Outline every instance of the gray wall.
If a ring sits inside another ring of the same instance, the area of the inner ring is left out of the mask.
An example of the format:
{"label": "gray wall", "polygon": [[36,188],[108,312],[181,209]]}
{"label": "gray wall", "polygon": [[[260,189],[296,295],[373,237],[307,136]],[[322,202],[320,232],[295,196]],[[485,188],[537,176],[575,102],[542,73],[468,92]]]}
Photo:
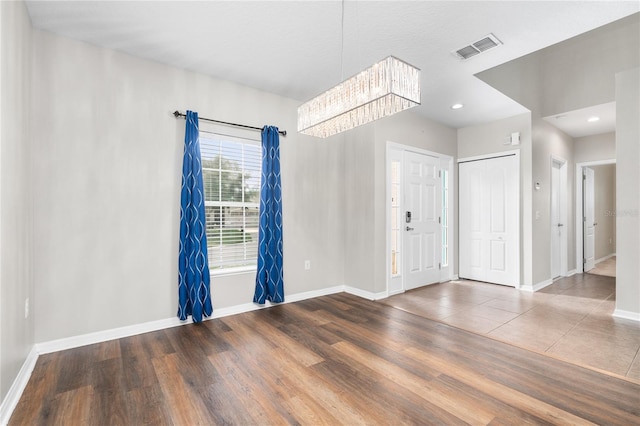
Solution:
{"label": "gray wall", "polygon": [[[1,95],[0,118],[0,318],[0,402],[4,399],[34,343],[34,324],[33,305],[35,297],[32,272],[31,215],[31,175],[30,160],[31,146],[29,135],[30,33],[30,21],[22,2],[0,2],[0,91]],[[26,320],[24,307],[26,298],[30,298],[31,313]]]}
{"label": "gray wall", "polygon": [[[254,125],[273,124],[289,132],[281,141],[285,267],[285,294],[292,294],[340,285],[344,282],[344,228],[342,204],[345,191],[343,172],[343,144],[340,139],[329,143],[300,135],[296,131],[297,101],[108,50],[39,31],[34,31],[33,122],[34,194],[36,310],[36,342],[40,342],[172,317],[177,311],[177,265],[180,177],[185,123],[169,114],[176,109],[198,111],[201,116]],[[255,283],[255,273],[212,278],[213,309],[251,302]],[[304,271],[305,259],[311,260],[312,269]]]}
{"label": "gray wall", "polygon": [[[482,72],[476,76],[531,110],[534,148],[533,169],[535,174],[539,175],[548,168],[548,154],[557,148],[549,146],[547,142],[553,134],[560,135],[559,129],[549,133],[548,124],[543,123],[540,117],[566,112],[617,100],[613,80],[616,72],[638,66],[640,59],[639,33],[640,29],[640,14],[635,14],[576,37]],[[551,232],[542,221],[533,224],[535,239],[531,262],[536,265],[533,283],[540,283],[549,278],[548,257],[549,246],[544,241]],[[533,207],[534,213],[539,210],[541,217],[549,217],[548,203],[541,197],[536,196]],[[586,161],[587,157],[596,153],[587,153],[578,160],[577,155],[573,161]],[[574,261],[569,255],[569,269]],[[572,197],[568,205],[576,205]],[[567,138],[563,145],[571,143]],[[570,175],[568,179],[576,179]]]}
{"label": "gray wall", "polygon": [[637,13],[544,49],[536,53],[541,56],[543,85],[541,115],[544,117],[610,102],[615,100],[615,73],[638,66],[640,59],[640,14]]}
{"label": "gray wall", "polygon": [[[375,255],[374,259],[375,277],[375,292],[381,292],[386,290],[386,160],[386,150],[387,142],[394,142],[400,144],[419,148],[453,157],[454,161],[457,156],[456,135],[456,130],[412,113],[406,114],[402,113],[389,118],[375,122],[375,168],[374,185],[375,203],[374,208],[376,213],[373,231],[375,238]],[[457,273],[457,243],[454,255],[454,273]],[[450,194],[450,198],[457,201],[457,193],[455,189]],[[456,238],[456,230],[450,238]],[[457,202],[454,206],[454,214],[457,207]]]}
{"label": "gray wall", "polygon": [[572,138],[540,118],[535,118],[533,125],[533,182],[541,183],[541,189],[533,192],[533,252],[535,256],[533,274],[533,284],[541,283],[551,278],[551,261],[549,253],[551,245],[551,157],[567,161],[567,171],[566,204],[567,208],[565,230],[567,234],[567,267],[568,271],[575,269],[575,202],[574,183],[575,179],[574,148],[574,142]]}
{"label": "gray wall", "polygon": [[[531,113],[526,113],[487,124],[458,129],[458,158],[470,157],[498,153],[506,151],[520,150],[520,219],[521,223],[520,236],[520,285],[532,287],[532,270],[533,266],[532,237],[532,142]],[[520,132],[521,145],[504,145],[505,140],[514,132]]]}
{"label": "gray wall", "polygon": [[640,320],[640,249],[640,129],[640,67],[616,75],[616,215],[617,268],[616,273],[616,309],[631,314]]}
{"label": "gray wall", "polygon": [[608,165],[590,166],[594,171],[594,192],[595,220],[597,224],[595,232],[595,260],[601,259],[610,255],[616,253],[616,222],[615,218],[616,204],[616,164],[606,164]]}
{"label": "gray wall", "polygon": [[380,293],[386,291],[386,150],[387,142],[393,142],[456,157],[456,131],[450,128],[407,111],[397,115],[367,125],[344,134],[345,148],[344,162],[345,184],[344,216],[345,220],[345,284],[372,293]]}
{"label": "gray wall", "polygon": [[578,163],[616,159],[616,146],[615,142],[616,136],[615,132],[611,132],[602,134],[587,136],[574,139],[574,157],[575,163]]}

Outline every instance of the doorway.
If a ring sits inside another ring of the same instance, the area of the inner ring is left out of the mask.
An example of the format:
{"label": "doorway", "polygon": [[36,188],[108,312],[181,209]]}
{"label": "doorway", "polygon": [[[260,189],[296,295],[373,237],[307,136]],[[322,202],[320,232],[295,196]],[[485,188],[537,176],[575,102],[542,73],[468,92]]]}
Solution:
{"label": "doorway", "polygon": [[595,264],[595,228],[597,225],[595,218],[594,170],[589,167],[584,167],[583,172],[583,232],[584,273],[594,268]]}
{"label": "doorway", "polygon": [[[580,163],[576,163],[576,201],[575,205],[576,217],[576,226],[575,230],[576,240],[576,272],[580,273],[592,270],[599,260],[607,260],[598,257],[602,247],[598,243],[598,236],[604,234],[604,221],[611,221],[611,236],[604,239],[604,244],[614,246],[612,257],[615,252],[615,181],[610,188],[603,190],[609,192],[614,198],[610,206],[598,206],[595,194],[598,190],[597,178],[593,171],[603,165],[615,165],[615,159]],[[599,232],[599,228],[603,228],[603,232]]]}
{"label": "doorway", "polygon": [[426,285],[450,280],[452,271],[451,263],[453,248],[450,235],[453,208],[450,193],[453,163],[452,157],[411,147],[388,142],[387,150],[387,294],[392,295]]}
{"label": "doorway", "polygon": [[568,274],[568,242],[567,215],[567,164],[566,160],[551,156],[551,167],[550,222],[551,236],[550,240],[551,268],[551,278],[554,279]]}

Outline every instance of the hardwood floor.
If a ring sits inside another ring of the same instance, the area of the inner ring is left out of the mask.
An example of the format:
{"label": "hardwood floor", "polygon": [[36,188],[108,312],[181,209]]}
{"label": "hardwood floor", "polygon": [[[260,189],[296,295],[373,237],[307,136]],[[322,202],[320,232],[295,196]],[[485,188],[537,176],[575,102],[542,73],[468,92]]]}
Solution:
{"label": "hardwood floor", "polygon": [[342,293],[266,309],[41,356],[24,393],[10,421],[10,425],[33,424],[91,425],[144,424],[314,424],[476,424],[480,425],[533,424],[640,424],[640,385],[530,352],[387,306]]}

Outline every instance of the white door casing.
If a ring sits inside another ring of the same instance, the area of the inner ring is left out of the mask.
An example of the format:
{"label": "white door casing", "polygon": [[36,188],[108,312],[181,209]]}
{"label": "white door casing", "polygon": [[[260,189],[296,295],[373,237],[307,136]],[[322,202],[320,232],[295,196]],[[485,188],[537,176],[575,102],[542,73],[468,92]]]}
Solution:
{"label": "white door casing", "polygon": [[560,170],[561,164],[560,164],[552,160],[551,175],[551,216],[550,220],[551,236],[551,279],[555,278],[561,275],[561,255],[560,251],[561,245],[561,241],[565,232],[564,225],[561,220],[560,209]]}
{"label": "white door casing", "polygon": [[460,277],[512,286],[519,286],[519,258],[520,254],[519,239],[519,159],[515,154],[507,156],[469,161],[459,163],[459,232],[460,252],[459,273]]}
{"label": "white door casing", "polygon": [[583,219],[584,245],[584,273],[594,268],[595,264],[595,235],[597,223],[595,223],[595,210],[594,187],[594,170],[586,166],[583,170],[583,198],[584,202],[583,209],[584,215]]}
{"label": "white door casing", "polygon": [[[441,182],[438,174],[440,159],[426,155],[405,151],[404,156],[404,177],[403,181],[404,195],[404,230],[403,234],[404,270],[404,289],[407,290],[440,281],[440,271],[439,267],[441,247],[440,227],[441,199]],[[411,220],[407,221],[407,212],[411,213]]]}

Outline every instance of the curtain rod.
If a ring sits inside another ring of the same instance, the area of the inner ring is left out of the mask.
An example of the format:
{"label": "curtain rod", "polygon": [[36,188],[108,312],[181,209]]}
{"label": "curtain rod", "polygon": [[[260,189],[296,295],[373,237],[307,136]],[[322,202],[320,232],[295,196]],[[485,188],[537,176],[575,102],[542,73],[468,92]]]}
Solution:
{"label": "curtain rod", "polygon": [[[229,122],[221,121],[207,118],[199,117],[199,120],[201,120],[232,126],[248,129],[260,131],[262,130],[262,128]],[[186,118],[186,114],[180,112],[180,111],[176,110],[173,114],[176,118],[183,117],[181,118]],[[279,134],[283,136],[287,135],[287,130],[279,130]]]}

